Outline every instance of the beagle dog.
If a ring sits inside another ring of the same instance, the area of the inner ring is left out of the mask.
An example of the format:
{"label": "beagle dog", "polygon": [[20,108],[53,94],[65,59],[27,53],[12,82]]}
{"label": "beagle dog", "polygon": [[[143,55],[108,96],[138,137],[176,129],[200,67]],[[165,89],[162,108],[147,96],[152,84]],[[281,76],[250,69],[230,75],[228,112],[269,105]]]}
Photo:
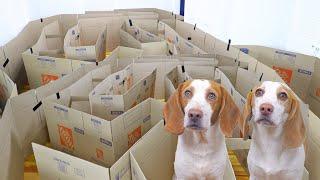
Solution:
{"label": "beagle dog", "polygon": [[189,80],[179,85],[174,93],[169,97],[163,111],[165,122],[165,129],[174,134],[178,135],[178,141],[175,156],[174,168],[175,174],[173,179],[183,180],[188,179],[213,179],[218,180],[223,178],[228,157],[225,140],[225,136],[232,136],[232,131],[240,120],[241,114],[228,92],[220,85],[214,81],[204,80]]}
{"label": "beagle dog", "polygon": [[285,85],[278,82],[265,81],[261,85],[256,87],[248,94],[246,104],[243,111],[243,117],[240,123],[242,127],[242,132],[245,137],[252,128],[252,139],[247,159],[251,180],[298,180],[302,179],[304,168],[305,155],[304,142],[306,134],[306,130],[300,109],[299,102],[294,93]]}

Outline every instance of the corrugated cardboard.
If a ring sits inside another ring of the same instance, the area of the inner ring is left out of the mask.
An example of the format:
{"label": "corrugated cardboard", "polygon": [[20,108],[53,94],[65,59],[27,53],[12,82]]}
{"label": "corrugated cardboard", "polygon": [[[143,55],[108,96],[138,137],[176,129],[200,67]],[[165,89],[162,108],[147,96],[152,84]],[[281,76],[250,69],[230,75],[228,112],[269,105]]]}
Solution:
{"label": "corrugated cardboard", "polygon": [[[130,156],[132,177],[133,180],[153,179],[155,180],[172,179],[174,172],[174,160],[176,148],[177,140],[177,136],[171,134],[164,129],[164,125],[162,120],[144,136],[142,137],[140,141],[135,144],[132,148],[130,152]],[[228,161],[225,172],[224,179],[227,180],[235,180],[235,177],[230,161]],[[156,162],[157,168],[153,168]]]}
{"label": "corrugated cardboard", "polygon": [[115,73],[109,76],[105,79],[99,84],[90,92],[89,97],[91,112],[94,115],[107,120],[112,120],[120,114],[124,112],[138,104],[147,98],[154,96],[154,92],[156,76],[156,69],[151,69],[142,71],[138,71],[138,70],[133,63],[125,68],[121,71]]}
{"label": "corrugated cardboard", "polygon": [[[64,49],[66,58],[82,60],[93,61],[102,61],[105,57],[106,48],[105,45],[106,45],[107,27],[100,29],[97,25],[84,22],[84,20],[79,20],[78,25],[68,30],[64,40]],[[95,32],[99,30],[99,33]]]}
{"label": "corrugated cardboard", "polygon": [[[162,118],[162,110],[164,103],[153,99],[148,99],[111,121],[107,121],[82,112],[82,118],[77,117],[78,111],[67,108],[53,102],[51,113],[55,114],[55,120],[52,119],[48,120],[48,126],[53,147],[81,158],[77,158],[70,155],[41,146],[33,144],[38,167],[39,167],[40,177],[46,179],[66,178],[79,179],[83,178],[88,179],[94,178],[112,179],[131,179],[131,171],[128,149],[137,141]],[[81,176],[77,177],[79,171],[72,171],[75,168],[79,169]],[[95,171],[103,176],[93,176]],[[98,168],[94,170],[90,170],[88,166]],[[88,162],[89,161],[102,165],[100,166]],[[71,137],[71,139],[61,138],[66,136]],[[83,121],[80,124],[76,121]]]}

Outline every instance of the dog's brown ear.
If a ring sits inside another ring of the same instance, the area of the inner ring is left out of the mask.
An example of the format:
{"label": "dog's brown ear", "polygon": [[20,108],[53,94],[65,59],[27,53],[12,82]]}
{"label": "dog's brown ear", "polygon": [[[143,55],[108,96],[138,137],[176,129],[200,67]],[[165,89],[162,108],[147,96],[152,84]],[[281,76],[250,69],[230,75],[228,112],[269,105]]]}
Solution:
{"label": "dog's brown ear", "polygon": [[182,88],[182,84],[180,84],[178,88],[169,98],[167,102],[164,107],[163,112],[165,123],[165,129],[170,132],[178,135],[183,133],[184,129],[183,122],[184,114],[181,106],[180,97],[180,93]]}
{"label": "dog's brown ear", "polygon": [[289,112],[288,118],[284,125],[284,143],[287,148],[294,148],[298,147],[303,144],[306,134],[306,130],[300,109],[300,105],[298,100],[297,99],[293,94],[294,93],[290,93],[291,98],[291,108]]}
{"label": "dog's brown ear", "polygon": [[221,107],[219,112],[220,128],[225,136],[230,137],[232,136],[232,132],[236,125],[240,120],[241,117],[239,109],[235,103],[234,102],[232,98],[224,87],[221,86],[221,96],[222,98],[221,103]]}
{"label": "dog's brown ear", "polygon": [[253,97],[253,92],[249,92],[247,95],[247,98],[246,103],[243,109],[242,117],[239,124],[241,130],[241,134],[244,139],[248,139],[249,136],[251,136],[251,129],[250,124],[252,123],[248,122],[251,120],[252,116]]}

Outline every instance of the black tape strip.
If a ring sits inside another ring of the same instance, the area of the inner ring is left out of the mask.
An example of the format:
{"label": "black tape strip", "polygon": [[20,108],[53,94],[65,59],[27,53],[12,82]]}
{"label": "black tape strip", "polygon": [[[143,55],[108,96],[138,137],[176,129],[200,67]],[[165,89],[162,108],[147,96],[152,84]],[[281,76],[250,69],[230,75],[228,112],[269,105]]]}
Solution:
{"label": "black tape strip", "polygon": [[173,12],[171,14],[173,17]]}
{"label": "black tape strip", "polygon": [[164,127],[166,124],[166,122],[164,118],[163,119],[164,123]]}
{"label": "black tape strip", "polygon": [[176,13],[175,15],[175,20],[176,18]]}
{"label": "black tape strip", "polygon": [[7,58],[3,65],[4,69],[5,68],[9,61],[9,59]]}
{"label": "black tape strip", "polygon": [[263,75],[263,73],[262,73],[259,79],[260,83],[261,82]]}
{"label": "black tape strip", "polygon": [[231,39],[229,39],[227,49],[227,51],[229,51],[231,42]]}
{"label": "black tape strip", "polygon": [[33,49],[31,47],[30,50],[31,54],[33,54]]}
{"label": "black tape strip", "polygon": [[33,107],[33,111],[36,111],[42,104],[41,100],[37,105]]}
{"label": "black tape strip", "polygon": [[194,29],[195,31],[196,27],[197,24],[194,25]]}
{"label": "black tape strip", "polygon": [[43,19],[41,17],[40,20],[41,24],[43,21]]}
{"label": "black tape strip", "polygon": [[56,94],[57,99],[60,99],[60,95],[58,91]]}
{"label": "black tape strip", "polygon": [[98,62],[97,61],[95,62],[96,66],[98,66]]}
{"label": "black tape strip", "polygon": [[132,26],[132,21],[133,20],[129,19],[129,25]]}
{"label": "black tape strip", "polygon": [[191,37],[186,38],[190,41],[191,39]]}
{"label": "black tape strip", "polygon": [[172,55],[174,54],[169,50],[169,54]]}
{"label": "black tape strip", "polygon": [[182,65],[181,69],[182,67],[182,73],[186,72],[185,71],[184,65]]}

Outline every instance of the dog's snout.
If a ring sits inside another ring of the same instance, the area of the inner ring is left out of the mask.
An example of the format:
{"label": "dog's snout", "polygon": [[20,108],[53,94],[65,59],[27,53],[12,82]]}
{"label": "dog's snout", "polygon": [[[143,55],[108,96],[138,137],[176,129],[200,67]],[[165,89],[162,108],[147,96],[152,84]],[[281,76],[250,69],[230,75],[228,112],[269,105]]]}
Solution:
{"label": "dog's snout", "polygon": [[269,115],[273,112],[274,108],[273,105],[272,105],[269,103],[264,103],[260,105],[260,111],[262,115]]}
{"label": "dog's snout", "polygon": [[196,121],[202,119],[203,115],[203,112],[201,110],[193,108],[194,109],[190,109],[188,113],[188,116],[191,120]]}

